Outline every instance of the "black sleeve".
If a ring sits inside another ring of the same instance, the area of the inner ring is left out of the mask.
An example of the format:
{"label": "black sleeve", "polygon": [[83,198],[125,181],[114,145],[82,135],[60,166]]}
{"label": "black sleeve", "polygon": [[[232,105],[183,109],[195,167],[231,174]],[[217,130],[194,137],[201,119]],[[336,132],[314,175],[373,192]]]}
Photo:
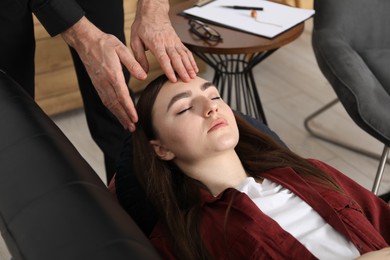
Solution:
{"label": "black sleeve", "polygon": [[31,10],[47,31],[52,37],[66,30],[72,26],[84,16],[84,11],[75,0],[29,0],[29,6]]}

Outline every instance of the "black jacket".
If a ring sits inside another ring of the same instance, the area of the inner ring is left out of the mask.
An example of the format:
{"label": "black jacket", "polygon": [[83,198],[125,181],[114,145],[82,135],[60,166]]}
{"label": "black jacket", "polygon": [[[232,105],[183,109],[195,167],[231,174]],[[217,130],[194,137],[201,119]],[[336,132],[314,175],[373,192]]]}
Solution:
{"label": "black jacket", "polygon": [[84,16],[84,12],[78,3],[74,0],[18,0],[22,4],[26,4],[25,1],[27,1],[29,7],[50,35],[54,36],[66,30],[73,25],[78,21]]}

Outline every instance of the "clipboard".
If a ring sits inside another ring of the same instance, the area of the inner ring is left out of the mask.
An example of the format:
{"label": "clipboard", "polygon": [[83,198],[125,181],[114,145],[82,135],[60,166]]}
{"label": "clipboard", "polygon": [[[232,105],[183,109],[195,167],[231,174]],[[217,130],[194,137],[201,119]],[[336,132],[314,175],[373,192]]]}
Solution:
{"label": "clipboard", "polygon": [[[203,0],[199,3],[201,4],[185,10],[179,14],[187,16],[207,22],[212,23],[229,28],[268,38],[273,38],[286,31],[298,24],[310,18],[315,14],[315,10],[298,8],[285,5],[269,1],[263,0]],[[239,10],[221,7],[227,5],[231,5],[263,7],[263,11],[258,11],[258,18],[251,17],[251,10]]]}
{"label": "clipboard", "polygon": [[200,0],[193,6],[196,6],[201,7],[214,1],[216,0]]}

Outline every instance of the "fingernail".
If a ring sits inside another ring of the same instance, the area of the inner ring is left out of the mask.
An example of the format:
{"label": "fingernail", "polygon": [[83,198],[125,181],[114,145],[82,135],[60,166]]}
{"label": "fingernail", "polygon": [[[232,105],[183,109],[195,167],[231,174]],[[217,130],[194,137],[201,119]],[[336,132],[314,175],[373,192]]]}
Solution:
{"label": "fingernail", "polygon": [[135,130],[135,125],[131,124],[129,127],[129,131],[132,132],[136,131]]}
{"label": "fingernail", "polygon": [[147,75],[146,73],[142,72],[141,72],[137,74],[137,78],[142,80],[145,79],[146,79]]}

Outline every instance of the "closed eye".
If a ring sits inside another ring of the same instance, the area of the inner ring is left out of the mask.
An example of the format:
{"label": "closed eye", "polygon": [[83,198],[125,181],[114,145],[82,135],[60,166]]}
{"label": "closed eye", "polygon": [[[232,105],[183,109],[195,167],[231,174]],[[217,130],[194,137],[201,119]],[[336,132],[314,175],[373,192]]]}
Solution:
{"label": "closed eye", "polygon": [[186,112],[187,111],[188,111],[193,108],[191,107],[193,106],[189,107],[178,112],[177,115],[180,115]]}
{"label": "closed eye", "polygon": [[[193,107],[191,106],[189,107],[184,109],[178,112],[177,115],[180,115],[192,109]],[[212,100],[221,100],[221,97],[220,96],[216,96],[212,98],[210,99]]]}

